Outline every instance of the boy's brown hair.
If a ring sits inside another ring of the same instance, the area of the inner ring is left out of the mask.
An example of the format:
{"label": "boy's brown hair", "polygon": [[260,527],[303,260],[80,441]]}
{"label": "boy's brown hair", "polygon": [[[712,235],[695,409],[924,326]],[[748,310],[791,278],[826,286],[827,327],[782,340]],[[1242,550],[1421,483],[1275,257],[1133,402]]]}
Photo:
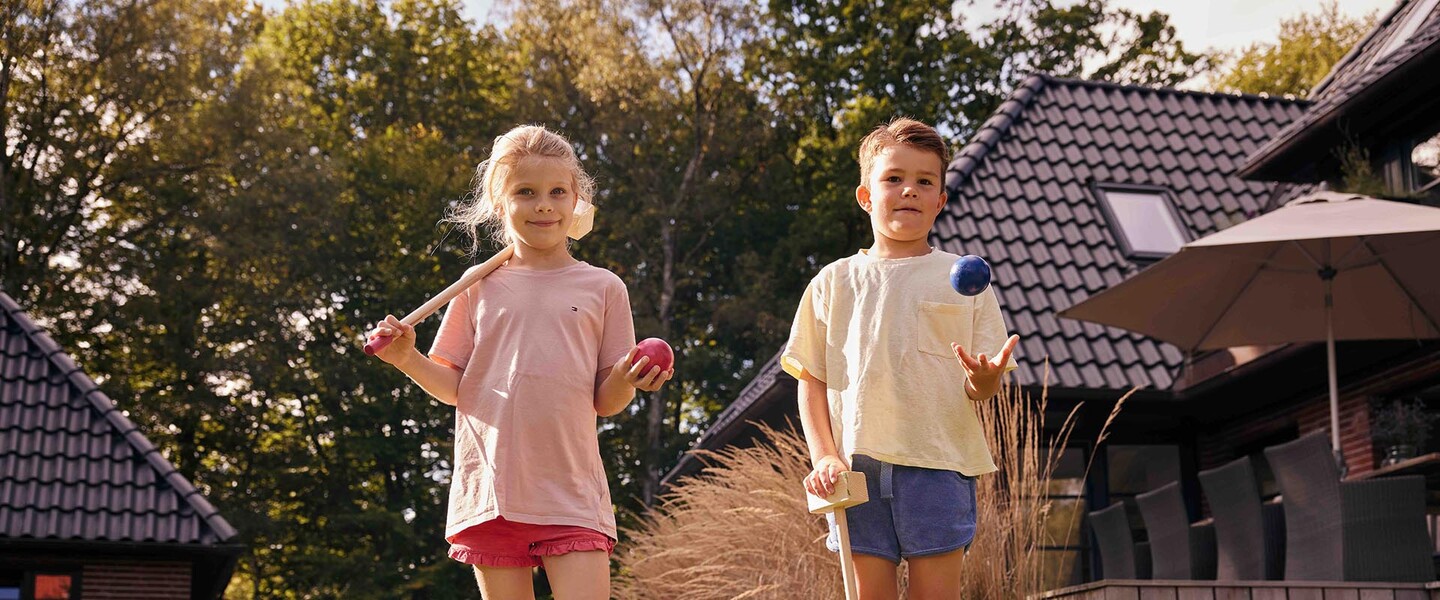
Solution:
{"label": "boy's brown hair", "polygon": [[876,156],[893,147],[902,145],[933,153],[940,159],[942,174],[949,162],[949,149],[942,137],[930,126],[910,118],[899,117],[886,124],[879,125],[861,141],[859,149],[859,159],[861,170],[861,185],[867,184],[873,161]]}

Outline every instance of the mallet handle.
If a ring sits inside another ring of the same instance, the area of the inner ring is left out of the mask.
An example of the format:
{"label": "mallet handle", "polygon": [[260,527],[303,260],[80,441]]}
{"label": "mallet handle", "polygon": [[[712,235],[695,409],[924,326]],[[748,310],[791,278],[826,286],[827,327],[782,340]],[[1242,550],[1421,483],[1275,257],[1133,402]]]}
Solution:
{"label": "mallet handle", "polygon": [[[470,271],[432,298],[405,316],[401,321],[412,326],[423,320],[448,303],[466,289],[488,275],[513,256],[514,248],[513,244],[497,252],[494,256]],[[390,344],[394,336],[381,336],[372,333],[363,349],[367,355],[373,355]]]}
{"label": "mallet handle", "polygon": [[848,531],[847,510],[839,507],[834,513],[836,523],[839,536],[840,548],[840,556],[842,571],[842,578],[844,583],[846,600],[858,600],[859,596]]}

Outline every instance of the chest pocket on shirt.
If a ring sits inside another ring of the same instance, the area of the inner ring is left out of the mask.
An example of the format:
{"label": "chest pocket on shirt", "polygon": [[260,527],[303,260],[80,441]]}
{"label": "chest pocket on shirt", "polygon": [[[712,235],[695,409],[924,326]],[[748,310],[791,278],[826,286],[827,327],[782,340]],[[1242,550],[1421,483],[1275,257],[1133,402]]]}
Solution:
{"label": "chest pocket on shirt", "polygon": [[961,343],[969,351],[968,345],[970,341],[968,334],[971,328],[971,307],[967,305],[921,301],[918,313],[918,350],[923,353],[953,359],[955,355],[951,347],[951,343]]}

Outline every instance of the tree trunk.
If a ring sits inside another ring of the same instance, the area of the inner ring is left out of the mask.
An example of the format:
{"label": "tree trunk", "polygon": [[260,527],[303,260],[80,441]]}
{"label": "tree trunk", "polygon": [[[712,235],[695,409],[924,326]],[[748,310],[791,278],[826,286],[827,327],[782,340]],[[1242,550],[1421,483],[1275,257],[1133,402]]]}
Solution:
{"label": "tree trunk", "polygon": [[[666,410],[665,393],[663,388],[650,394],[647,401],[646,458],[646,470],[642,493],[642,499],[646,506],[652,506],[658,493],[661,474],[661,450],[665,444],[661,438]],[[668,218],[659,224],[662,246],[662,275],[658,315],[661,338],[669,343],[676,284],[675,276],[676,244],[674,223]]]}

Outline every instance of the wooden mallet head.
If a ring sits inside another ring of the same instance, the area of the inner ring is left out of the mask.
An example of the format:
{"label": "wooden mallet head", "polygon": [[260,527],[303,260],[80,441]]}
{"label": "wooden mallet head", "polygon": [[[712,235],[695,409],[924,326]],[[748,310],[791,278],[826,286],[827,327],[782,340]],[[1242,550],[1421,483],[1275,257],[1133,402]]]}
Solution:
{"label": "wooden mallet head", "polygon": [[835,485],[834,493],[824,498],[807,493],[808,511],[813,514],[824,514],[862,504],[868,501],[868,494],[866,477],[864,473],[856,471],[845,471],[840,473]]}
{"label": "wooden mallet head", "polygon": [[850,547],[848,522],[846,518],[846,509],[867,502],[868,498],[867,482],[864,473],[855,471],[845,471],[838,474],[833,493],[824,498],[807,494],[808,509],[811,514],[833,513],[836,523],[839,541],[842,576],[845,587],[845,599],[856,600],[859,596],[854,564]]}

